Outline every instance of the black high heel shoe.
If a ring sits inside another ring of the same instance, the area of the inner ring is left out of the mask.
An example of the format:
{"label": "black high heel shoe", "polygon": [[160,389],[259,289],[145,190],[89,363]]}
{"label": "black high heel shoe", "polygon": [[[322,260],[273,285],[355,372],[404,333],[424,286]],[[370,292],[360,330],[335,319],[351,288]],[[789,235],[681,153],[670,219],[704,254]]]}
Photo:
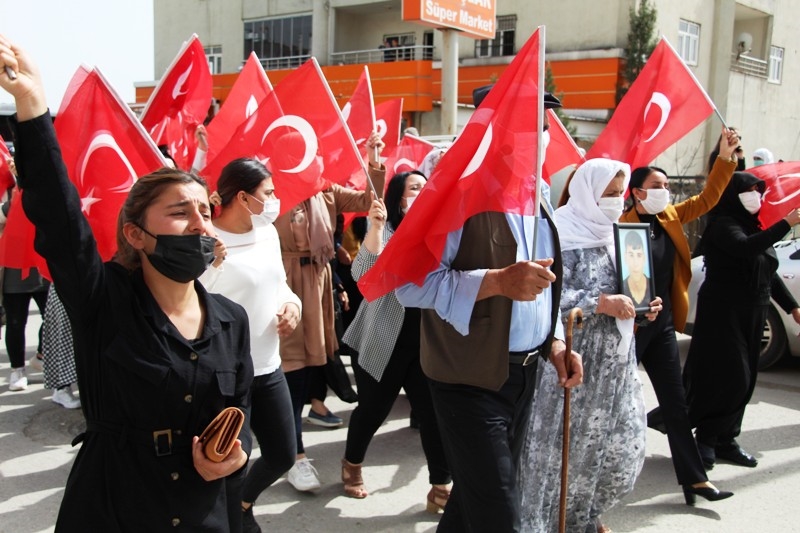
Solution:
{"label": "black high heel shoe", "polygon": [[694,487],[690,485],[684,485],[683,488],[686,504],[691,506],[695,504],[697,494],[709,501],[716,501],[728,498],[734,495],[734,493],[729,491],[721,491],[715,488],[709,487]]}

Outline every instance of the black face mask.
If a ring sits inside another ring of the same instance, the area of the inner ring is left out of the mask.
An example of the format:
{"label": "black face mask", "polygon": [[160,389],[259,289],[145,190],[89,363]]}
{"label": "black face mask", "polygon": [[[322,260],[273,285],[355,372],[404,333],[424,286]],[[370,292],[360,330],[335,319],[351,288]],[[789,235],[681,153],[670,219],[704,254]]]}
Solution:
{"label": "black face mask", "polygon": [[214,250],[216,239],[212,237],[199,235],[154,235],[145,229],[140,228],[147,234],[156,239],[156,246],[153,254],[147,254],[148,259],[153,267],[161,274],[177,282],[184,283],[197,279],[207,268],[213,262],[215,257]]}

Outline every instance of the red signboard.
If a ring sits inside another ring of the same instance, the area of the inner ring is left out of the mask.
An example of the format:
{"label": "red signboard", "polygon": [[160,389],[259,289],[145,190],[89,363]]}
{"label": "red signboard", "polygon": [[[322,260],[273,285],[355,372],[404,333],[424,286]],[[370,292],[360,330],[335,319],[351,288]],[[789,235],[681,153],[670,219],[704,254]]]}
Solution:
{"label": "red signboard", "polygon": [[496,0],[402,0],[402,20],[420,23],[438,28],[449,28],[462,31],[468,36],[481,39],[490,39],[495,37],[496,25]]}

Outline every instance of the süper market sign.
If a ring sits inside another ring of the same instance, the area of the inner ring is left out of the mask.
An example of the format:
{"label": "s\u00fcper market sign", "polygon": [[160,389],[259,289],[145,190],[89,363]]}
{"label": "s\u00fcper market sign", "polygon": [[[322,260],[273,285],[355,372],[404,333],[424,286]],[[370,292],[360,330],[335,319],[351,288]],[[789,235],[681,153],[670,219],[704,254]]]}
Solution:
{"label": "s\u00fcper market sign", "polygon": [[402,19],[438,28],[450,28],[462,31],[468,36],[481,39],[490,39],[495,37],[495,30],[496,4],[495,0],[403,0],[402,7]]}

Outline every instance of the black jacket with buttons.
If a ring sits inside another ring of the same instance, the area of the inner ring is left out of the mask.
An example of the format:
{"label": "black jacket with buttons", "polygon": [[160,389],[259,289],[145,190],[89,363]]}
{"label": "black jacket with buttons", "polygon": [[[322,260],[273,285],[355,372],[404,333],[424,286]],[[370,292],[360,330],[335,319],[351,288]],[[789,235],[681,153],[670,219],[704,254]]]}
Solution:
{"label": "black jacket with buttons", "polygon": [[[68,480],[56,526],[58,532],[229,531],[224,480],[205,482],[193,467],[190,442],[225,406],[237,406],[249,413],[249,388],[253,377],[247,317],[243,308],[221,296],[208,294],[197,281],[194,285],[206,312],[202,334],[197,340],[186,340],[163,313],[144,282],[141,270],[131,272],[114,262],[103,263],[97,252],[92,232],[82,213],[79,196],[68,178],[49,115],[17,124],[17,164],[20,170],[24,211],[36,227],[35,250],[44,257],[72,323],[82,409],[88,426]],[[250,431],[244,430],[240,437],[245,451],[249,456],[251,445]],[[243,468],[232,476],[243,475]]]}

